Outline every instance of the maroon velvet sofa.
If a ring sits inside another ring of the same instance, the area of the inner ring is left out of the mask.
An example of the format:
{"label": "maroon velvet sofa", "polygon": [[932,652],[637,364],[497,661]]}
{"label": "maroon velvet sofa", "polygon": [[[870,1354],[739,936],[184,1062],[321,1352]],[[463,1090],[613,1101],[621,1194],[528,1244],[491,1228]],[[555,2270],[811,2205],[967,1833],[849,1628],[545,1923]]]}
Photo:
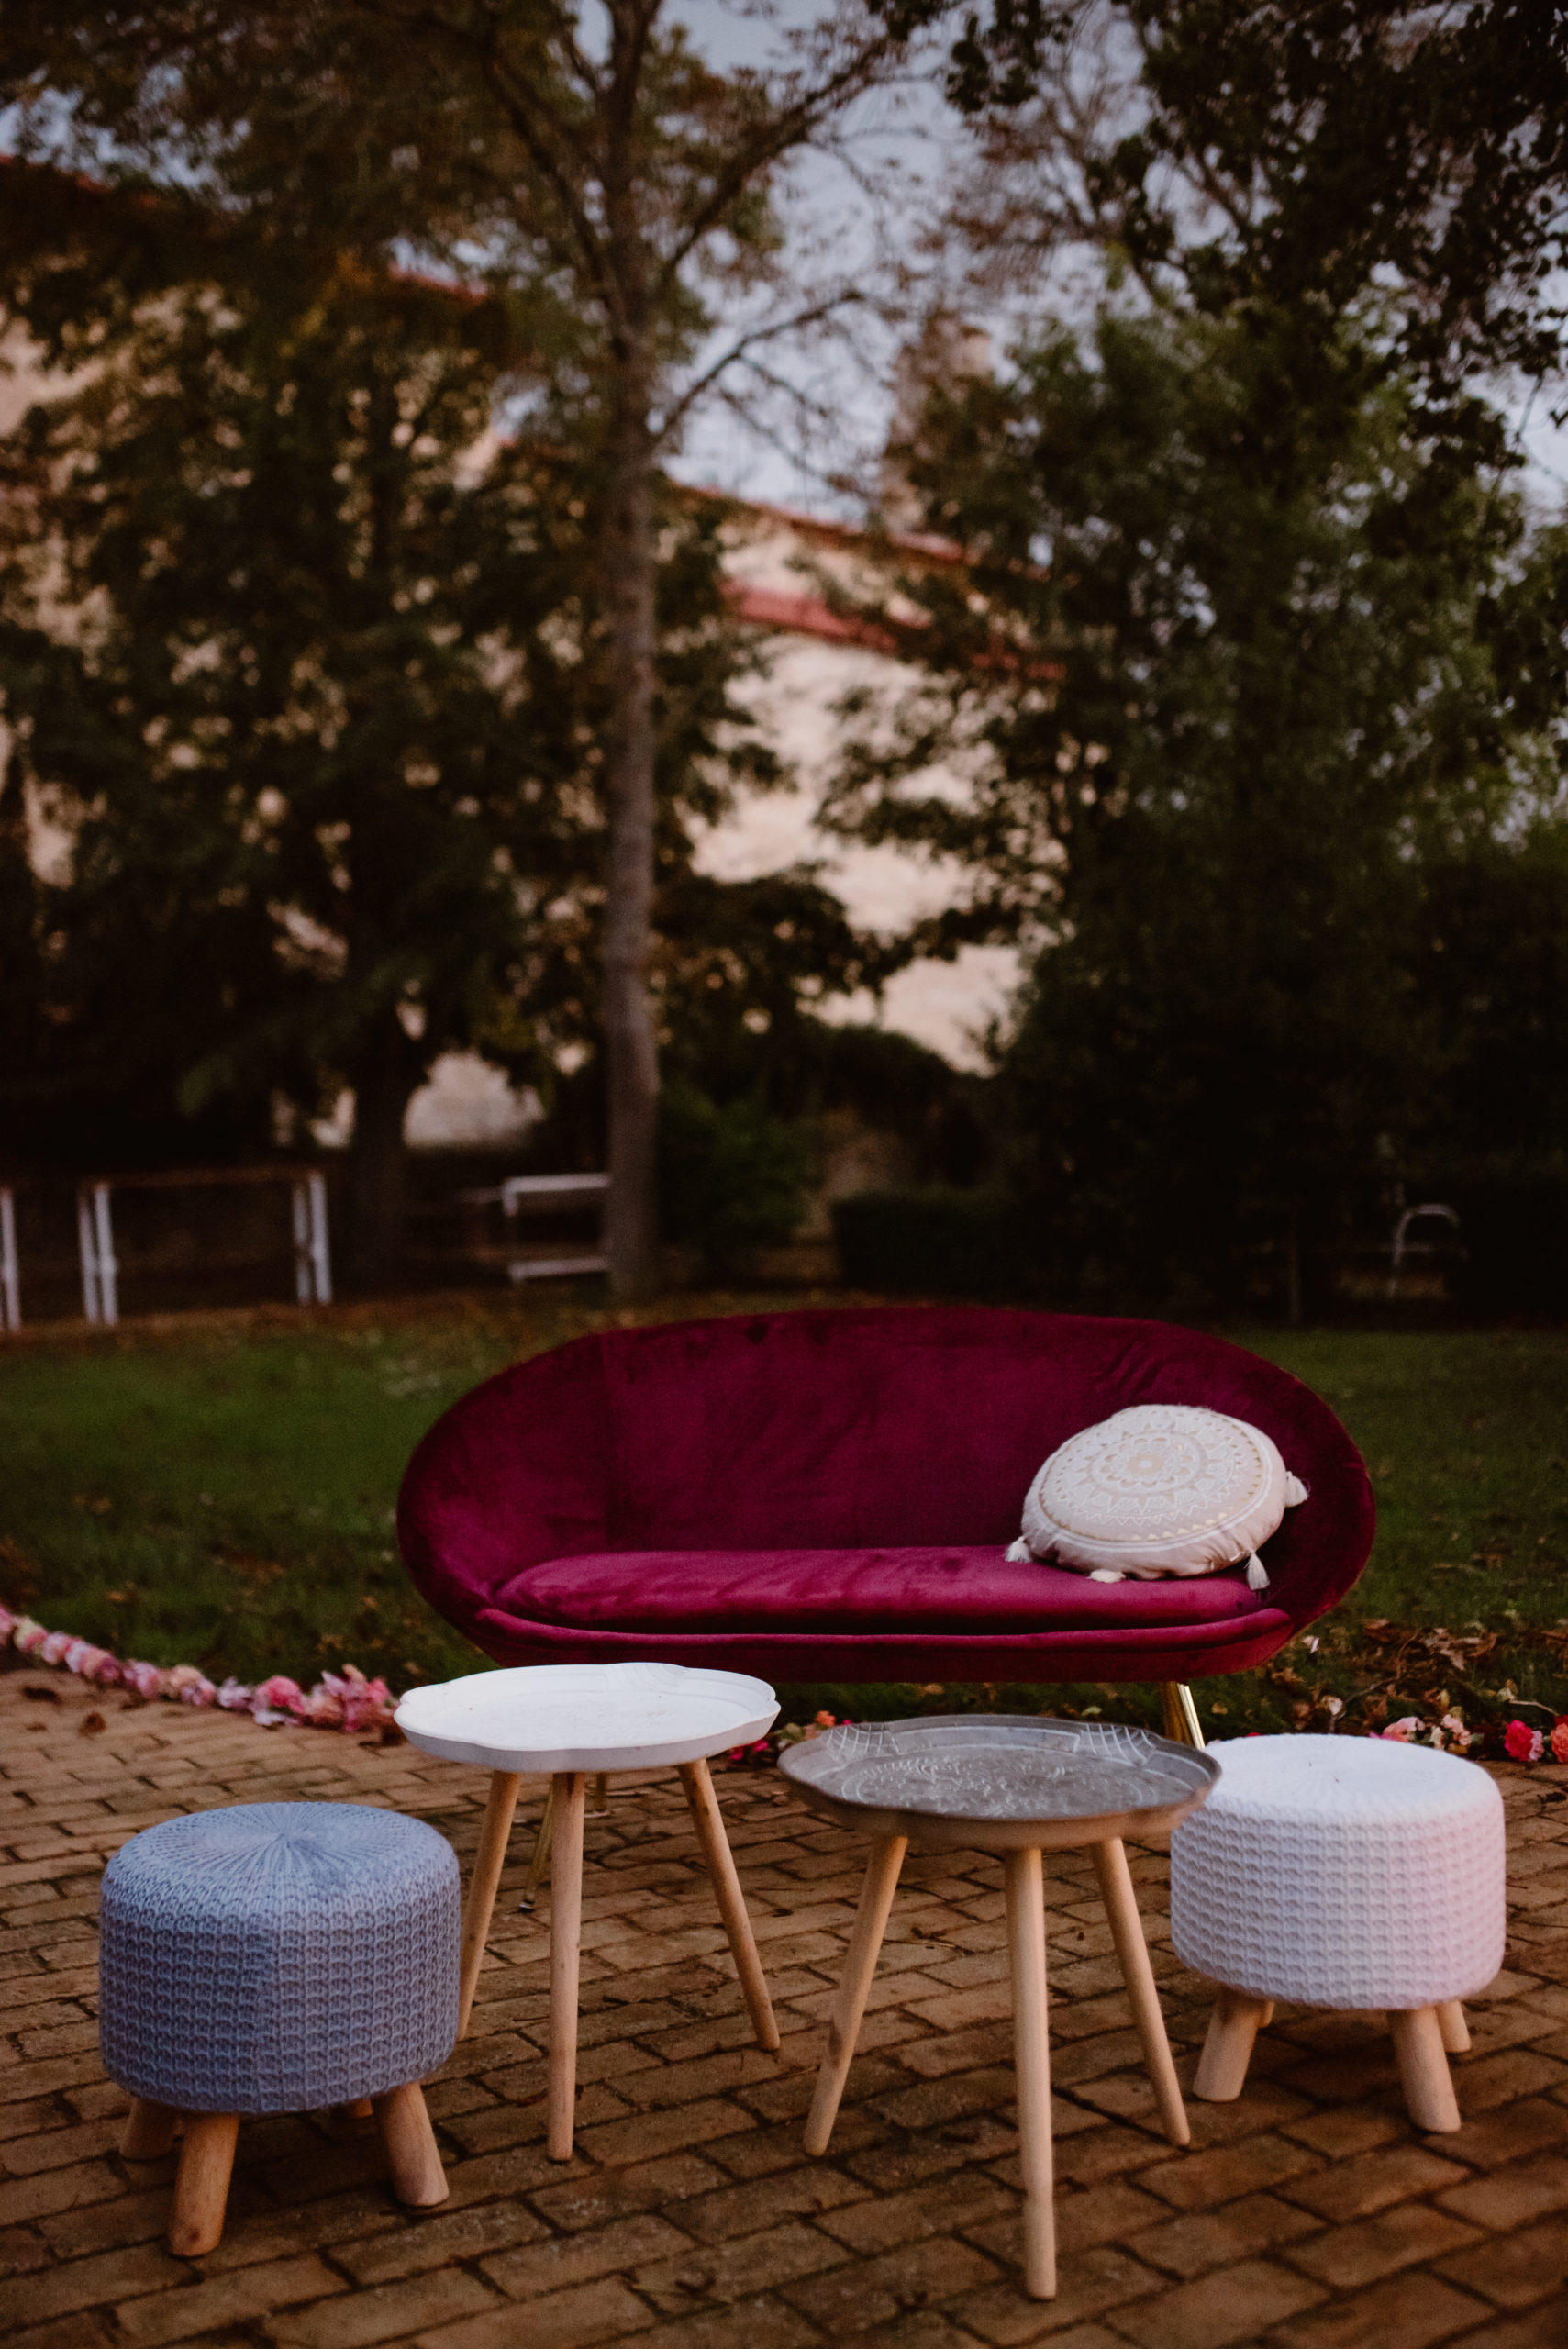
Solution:
{"label": "maroon velvet sofa", "polygon": [[[1258,1664],[1355,1583],[1370,1550],[1374,1514],[1367,1472],[1346,1431],[1320,1398],[1281,1369],[1212,1336],[1150,1321],[954,1308],[788,1312],[628,1329],[580,1339],[500,1374],[459,1400],[417,1446],[402,1485],[398,1520],[401,1551],[417,1585],[436,1609],[498,1664],[647,1659],[739,1669],[775,1680],[1149,1680],[1176,1683]],[[1052,1566],[1006,1562],[1029,1481],[1055,1445],[1120,1408],[1145,1401],[1199,1403],[1245,1418],[1267,1431],[1309,1493],[1262,1550],[1271,1586],[1253,1594],[1240,1568],[1195,1579],[1102,1584]]]}

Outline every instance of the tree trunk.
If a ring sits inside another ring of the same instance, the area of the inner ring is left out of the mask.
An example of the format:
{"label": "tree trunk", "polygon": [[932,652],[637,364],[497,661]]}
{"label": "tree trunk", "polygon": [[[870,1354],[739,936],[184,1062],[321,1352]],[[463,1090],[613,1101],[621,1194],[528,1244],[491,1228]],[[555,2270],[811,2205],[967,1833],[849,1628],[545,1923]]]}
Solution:
{"label": "tree trunk", "polygon": [[606,606],[609,633],[610,717],[606,774],[608,835],[603,942],[609,1186],[606,1230],[611,1293],[619,1302],[646,1297],[658,1285],[656,1147],[659,1083],[656,1034],[651,988],[651,943],[655,870],[654,550],[651,454],[644,389],[632,368],[611,444],[609,494],[604,541]]}
{"label": "tree trunk", "polygon": [[405,1269],[406,1202],[404,1125],[408,1101],[424,1075],[422,1058],[395,1018],[388,1013],[353,1069],[355,1108],[350,1167],[350,1223],[347,1255],[356,1281],[379,1287],[401,1278]]}

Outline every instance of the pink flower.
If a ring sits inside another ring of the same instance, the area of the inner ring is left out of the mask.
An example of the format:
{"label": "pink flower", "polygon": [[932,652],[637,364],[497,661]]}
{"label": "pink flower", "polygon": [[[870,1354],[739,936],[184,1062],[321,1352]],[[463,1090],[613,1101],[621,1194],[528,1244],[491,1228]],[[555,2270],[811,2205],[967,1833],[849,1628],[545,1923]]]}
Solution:
{"label": "pink flower", "polygon": [[1476,1733],[1467,1729],[1459,1715],[1451,1712],[1444,1716],[1434,1733],[1433,1742],[1439,1744],[1442,1743],[1442,1733],[1446,1732],[1449,1741],[1454,1750],[1462,1753],[1476,1742]]}
{"label": "pink flower", "polygon": [[344,1682],[336,1675],[324,1675],[304,1699],[300,1717],[316,1726],[339,1727],[344,1721]]}
{"label": "pink flower", "polygon": [[381,1675],[368,1680],[350,1664],[344,1668],[344,1707],[342,1726],[345,1731],[351,1733],[366,1728],[376,1728],[387,1725],[393,1719],[394,1701],[386,1683]]}
{"label": "pink flower", "polygon": [[117,1685],[120,1678],[120,1668],[115,1658],[107,1652],[82,1639],[72,1642],[64,1658],[66,1669],[97,1686],[111,1687]]}
{"label": "pink flower", "polygon": [[1549,1742],[1553,1760],[1559,1763],[1568,1763],[1568,1715],[1558,1718],[1551,1733]]}
{"label": "pink flower", "polygon": [[62,1631],[48,1632],[39,1644],[36,1652],[40,1662],[50,1666],[57,1666],[64,1663],[69,1650],[78,1636]]}
{"label": "pink flower", "polygon": [[254,1689],[254,1704],[266,1711],[284,1713],[295,1718],[301,1717],[305,1709],[305,1698],[297,1683],[286,1675],[274,1674]]}
{"label": "pink flower", "polygon": [[17,1652],[29,1657],[38,1653],[50,1635],[43,1627],[29,1617],[24,1616],[17,1620],[12,1635],[12,1644]]}
{"label": "pink flower", "polygon": [[238,1711],[248,1711],[252,1708],[253,1689],[230,1675],[217,1689],[216,1702],[220,1709]]}
{"label": "pink flower", "polygon": [[1529,1765],[1539,1763],[1544,1749],[1545,1741],[1542,1733],[1519,1720],[1508,1722],[1504,1738],[1505,1748],[1510,1759]]}
{"label": "pink flower", "polygon": [[1413,1742],[1425,1725],[1419,1716],[1406,1716],[1385,1728],[1380,1733],[1383,1739],[1405,1742]]}
{"label": "pink flower", "polygon": [[181,1702],[199,1708],[206,1708],[214,1705],[217,1693],[214,1685],[194,1665],[185,1664],[174,1668],[167,1676],[168,1692]]}
{"label": "pink flower", "polygon": [[137,1695],[148,1700],[159,1698],[164,1692],[164,1675],[159,1667],[150,1662],[134,1660],[122,1665],[123,1683]]}

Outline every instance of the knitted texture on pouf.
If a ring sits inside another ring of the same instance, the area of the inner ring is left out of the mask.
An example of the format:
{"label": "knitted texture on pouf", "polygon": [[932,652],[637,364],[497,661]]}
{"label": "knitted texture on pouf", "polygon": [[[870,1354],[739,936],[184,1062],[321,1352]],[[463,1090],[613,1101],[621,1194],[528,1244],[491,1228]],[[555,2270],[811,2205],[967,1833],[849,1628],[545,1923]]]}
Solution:
{"label": "knitted texture on pouf", "polygon": [[453,1850],[429,1825],[386,1810],[349,1804],[282,1802],[229,1808],[174,1819],[133,1837],[111,1860],[103,1880],[99,2043],[107,2072],[134,2096],[183,2110],[249,2114],[306,2110],[380,2094],[426,2076],[450,2054],[457,2032],[461,1879]]}
{"label": "knitted texture on pouf", "polygon": [[1407,2010],[1477,1994],[1502,1965],[1505,1942],[1505,1815],[1498,1788],[1478,1765],[1453,1755],[1396,1742],[1342,1736],[1286,1735],[1221,1742],[1207,1748],[1223,1774],[1206,1804],[1178,1825],[1171,1840],[1173,1943],[1183,1963],[1218,1984],[1261,1997],[1322,2008]]}

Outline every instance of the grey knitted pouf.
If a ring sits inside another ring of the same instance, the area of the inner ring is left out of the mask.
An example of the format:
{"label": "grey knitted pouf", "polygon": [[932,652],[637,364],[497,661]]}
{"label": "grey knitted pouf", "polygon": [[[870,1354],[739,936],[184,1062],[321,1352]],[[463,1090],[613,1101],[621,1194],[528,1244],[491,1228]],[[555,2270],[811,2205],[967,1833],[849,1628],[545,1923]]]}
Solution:
{"label": "grey knitted pouf", "polygon": [[267,2115],[350,2103],[417,2081],[445,2060],[456,2041],[461,1881],[453,1850],[430,1826],[384,1809],[339,1803],[262,1803],[174,1819],[133,1837],[108,1864],[102,1890],[100,2043],[106,2070],[137,2099],[189,2112]]}

